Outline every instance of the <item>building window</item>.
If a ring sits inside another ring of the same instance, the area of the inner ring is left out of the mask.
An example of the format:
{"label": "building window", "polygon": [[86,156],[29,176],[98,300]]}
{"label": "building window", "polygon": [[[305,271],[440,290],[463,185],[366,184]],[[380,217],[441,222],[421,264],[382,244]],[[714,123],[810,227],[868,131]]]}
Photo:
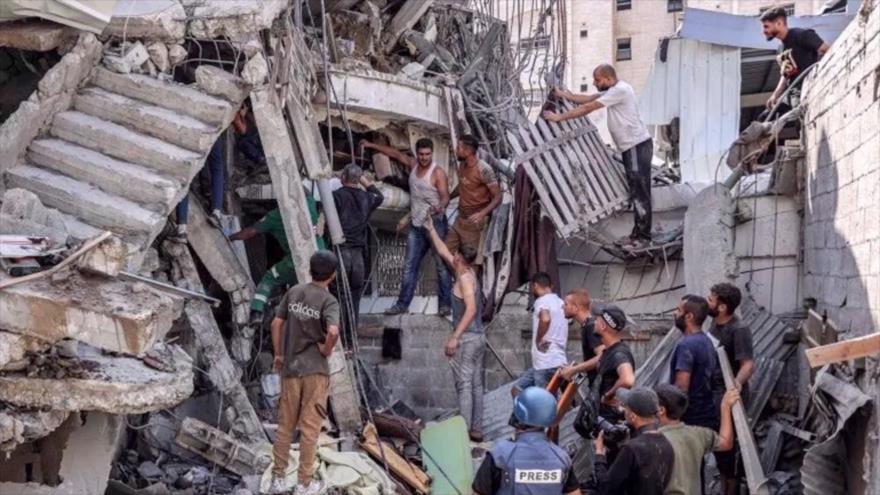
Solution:
{"label": "building window", "polygon": [[616,61],[622,61],[631,60],[632,58],[631,38],[619,38],[617,42]]}
{"label": "building window", "polygon": [[550,35],[543,35],[534,37],[524,38],[519,41],[519,48],[524,51],[535,51],[550,48],[551,40]]}
{"label": "building window", "polygon": [[616,0],[616,11],[630,10],[632,7],[632,0]]}
{"label": "building window", "polygon": [[580,85],[580,92],[583,93],[587,93],[589,90],[589,84],[588,84],[585,83]]}
{"label": "building window", "polygon": [[684,0],[667,0],[667,12],[679,12],[683,11],[684,5]]}
{"label": "building window", "polygon": [[588,36],[588,30],[586,29],[581,29],[580,32],[580,38],[587,38]]}
{"label": "building window", "polygon": [[[787,16],[795,16],[795,4],[791,3],[792,4],[787,4],[781,5],[785,11]],[[759,15],[763,13],[771,8],[774,8],[778,5],[773,5],[760,8]]]}

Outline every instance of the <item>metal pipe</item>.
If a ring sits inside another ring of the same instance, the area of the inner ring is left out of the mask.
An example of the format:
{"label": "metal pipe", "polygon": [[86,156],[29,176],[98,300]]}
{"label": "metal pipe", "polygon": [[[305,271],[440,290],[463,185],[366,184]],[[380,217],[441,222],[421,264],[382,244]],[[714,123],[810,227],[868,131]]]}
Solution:
{"label": "metal pipe", "polygon": [[118,278],[145,283],[163,291],[184,297],[201,299],[210,303],[214,306],[218,306],[221,302],[220,300],[212,297],[200,292],[194,291],[163,282],[150,278],[123,271],[118,274]]}
{"label": "metal pipe", "polygon": [[332,192],[331,184],[329,179],[318,179],[317,184],[322,206],[325,216],[327,226],[330,232],[331,238],[334,245],[342,245],[346,240],[344,236]]}

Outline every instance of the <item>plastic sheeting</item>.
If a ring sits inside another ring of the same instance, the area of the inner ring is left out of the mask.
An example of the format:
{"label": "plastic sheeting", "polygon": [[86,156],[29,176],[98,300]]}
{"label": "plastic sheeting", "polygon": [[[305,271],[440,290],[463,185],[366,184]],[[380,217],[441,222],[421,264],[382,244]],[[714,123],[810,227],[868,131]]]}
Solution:
{"label": "plastic sheeting", "polygon": [[[360,452],[339,452],[327,447],[320,447],[317,454],[316,478],[323,480],[329,489],[339,489],[348,494],[357,495],[390,495],[395,493],[395,483],[382,468],[364,454]],[[290,455],[290,461],[284,479],[287,488],[292,491],[297,486],[297,471],[299,464],[299,452],[291,448]],[[272,466],[270,465],[262,475],[260,483],[261,493],[268,493],[272,477]]]}
{"label": "plastic sheeting", "polygon": [[94,33],[99,35],[110,21],[118,0],[1,0],[0,5],[0,21],[7,21],[33,17],[37,17]]}
{"label": "plastic sheeting", "polygon": [[648,81],[640,96],[640,110],[645,123],[649,125],[668,125],[677,117],[680,123],[679,158],[683,183],[723,181],[729,173],[728,167],[718,167],[719,161],[731,142],[738,137],[740,114],[740,96],[741,76],[739,48],[721,46],[694,40],[676,38],[668,40],[665,62],[661,60],[661,50],[657,54]]}

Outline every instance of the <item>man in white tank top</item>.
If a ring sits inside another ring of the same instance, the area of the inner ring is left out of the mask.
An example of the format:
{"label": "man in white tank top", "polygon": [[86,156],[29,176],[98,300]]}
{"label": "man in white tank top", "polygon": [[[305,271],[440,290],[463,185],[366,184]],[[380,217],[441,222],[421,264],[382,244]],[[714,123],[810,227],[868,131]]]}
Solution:
{"label": "man in white tank top", "polygon": [[411,211],[411,226],[408,234],[404,276],[397,302],[387,310],[385,314],[399,314],[407,312],[414,295],[418,279],[421,262],[430,249],[434,252],[438,278],[438,315],[443,316],[449,315],[451,310],[451,277],[448,269],[443,261],[439,259],[424,224],[428,216],[432,217],[434,226],[440,236],[445,237],[448,230],[448,223],[445,213],[449,201],[448,180],[445,171],[433,162],[433,141],[423,137],[416,142],[416,158],[410,156],[390,146],[373,143],[365,140],[360,143],[364,149],[373,149],[407,166],[410,171],[409,180]]}

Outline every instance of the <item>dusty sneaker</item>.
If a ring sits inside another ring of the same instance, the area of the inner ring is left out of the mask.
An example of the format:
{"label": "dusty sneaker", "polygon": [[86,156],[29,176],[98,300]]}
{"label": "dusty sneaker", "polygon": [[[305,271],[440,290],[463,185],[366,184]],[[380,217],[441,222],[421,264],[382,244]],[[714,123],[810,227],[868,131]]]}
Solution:
{"label": "dusty sneaker", "polygon": [[218,229],[222,229],[221,224],[221,218],[222,214],[219,209],[215,209],[208,215],[207,220],[211,225]]}
{"label": "dusty sneaker", "polygon": [[168,239],[174,242],[183,243],[187,243],[187,224],[178,224],[175,233],[169,236]]}
{"label": "dusty sneaker", "polygon": [[397,315],[406,313],[409,309],[399,304],[394,304],[393,306],[385,310],[384,315]]}
{"label": "dusty sneaker", "polygon": [[288,489],[285,483],[283,478],[278,478],[273,476],[269,489],[266,493],[269,495],[278,495],[288,493]]}
{"label": "dusty sneaker", "polygon": [[326,484],[322,481],[317,480],[313,480],[307,485],[303,485],[301,484],[297,485],[294,495],[318,495],[323,494],[326,490]]}

